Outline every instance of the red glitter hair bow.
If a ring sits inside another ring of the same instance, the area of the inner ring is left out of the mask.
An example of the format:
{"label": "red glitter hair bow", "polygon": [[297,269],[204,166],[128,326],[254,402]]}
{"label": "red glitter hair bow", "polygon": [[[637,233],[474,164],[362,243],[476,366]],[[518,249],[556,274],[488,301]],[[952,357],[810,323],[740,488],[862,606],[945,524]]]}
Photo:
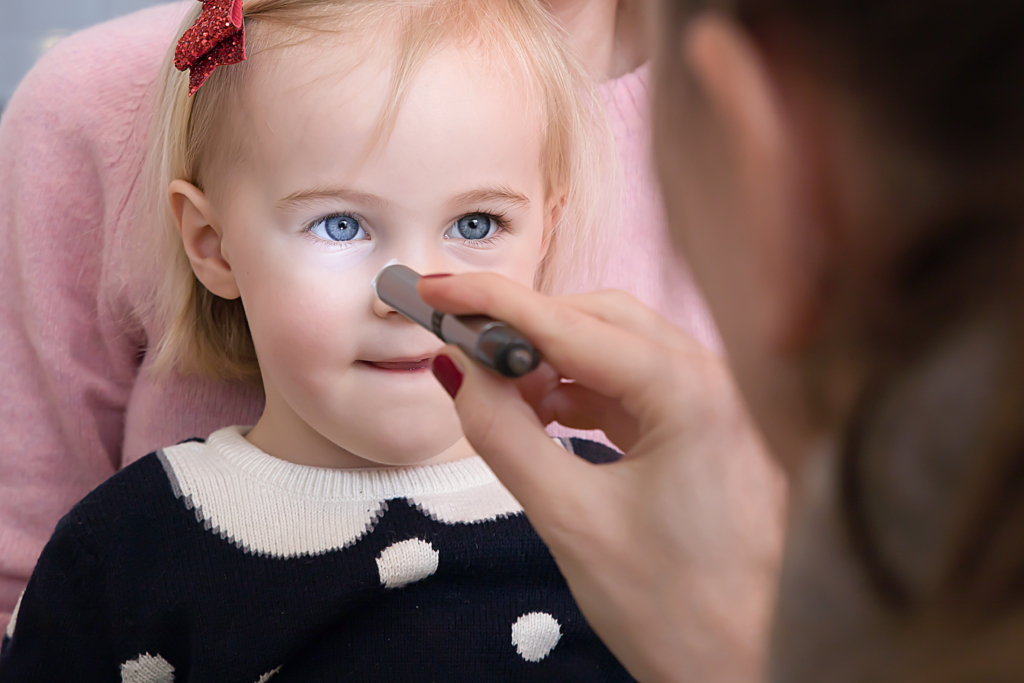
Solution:
{"label": "red glitter hair bow", "polygon": [[218,66],[234,64],[245,60],[244,27],[242,7],[244,0],[200,0],[203,4],[201,14],[189,29],[183,34],[176,47],[174,65],[180,71],[190,70],[189,96],[193,95]]}

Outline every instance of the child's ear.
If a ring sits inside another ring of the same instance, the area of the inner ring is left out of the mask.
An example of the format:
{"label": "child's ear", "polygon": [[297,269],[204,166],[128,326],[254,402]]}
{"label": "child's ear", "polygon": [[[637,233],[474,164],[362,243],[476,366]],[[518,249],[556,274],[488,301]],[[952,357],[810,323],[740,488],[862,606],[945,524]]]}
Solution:
{"label": "child's ear", "polygon": [[194,273],[199,281],[212,293],[224,299],[237,299],[240,294],[230,265],[222,253],[222,231],[213,218],[212,208],[204,193],[192,184],[182,180],[175,180],[169,185],[168,194],[180,237]]}

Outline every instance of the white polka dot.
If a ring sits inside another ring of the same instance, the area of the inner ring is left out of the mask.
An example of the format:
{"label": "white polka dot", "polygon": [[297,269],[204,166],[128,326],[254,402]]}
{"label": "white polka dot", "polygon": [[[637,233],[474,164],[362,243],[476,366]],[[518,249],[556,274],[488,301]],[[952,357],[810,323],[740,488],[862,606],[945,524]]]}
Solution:
{"label": "white polka dot", "polygon": [[123,663],[120,667],[122,683],[174,683],[174,667],[159,655],[154,656],[146,653],[135,659]]}
{"label": "white polka dot", "polygon": [[280,672],[281,668],[280,666],[262,675],[255,683],[267,683],[276,673]]}
{"label": "white polka dot", "polygon": [[21,603],[24,596],[24,591],[22,591],[15,605],[6,629],[6,637],[13,638],[17,618]]}
{"label": "white polka dot", "polygon": [[439,562],[439,555],[429,542],[419,539],[410,539],[393,544],[382,551],[376,560],[381,584],[388,588],[397,588],[423,579],[436,572]]}
{"label": "white polka dot", "polygon": [[559,622],[550,614],[539,612],[532,612],[520,616],[512,626],[512,644],[516,646],[517,652],[526,660],[532,662],[538,662],[545,658],[554,648],[560,640],[561,634]]}

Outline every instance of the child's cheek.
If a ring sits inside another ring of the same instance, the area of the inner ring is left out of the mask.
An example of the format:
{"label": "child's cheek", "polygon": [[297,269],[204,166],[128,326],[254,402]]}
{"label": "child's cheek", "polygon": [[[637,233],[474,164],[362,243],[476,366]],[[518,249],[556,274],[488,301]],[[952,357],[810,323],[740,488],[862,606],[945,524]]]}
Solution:
{"label": "child's cheek", "polygon": [[261,365],[283,383],[308,381],[314,375],[322,377],[347,366],[356,358],[358,333],[371,311],[370,275],[367,260],[370,250],[357,247],[334,251],[326,251],[313,244],[305,244],[303,248],[282,250],[268,262],[260,275],[252,279],[243,295],[247,315]]}
{"label": "child's cheek", "polygon": [[459,247],[459,259],[466,264],[468,270],[496,272],[518,283],[531,287],[542,257],[540,239],[533,239],[531,235],[518,235],[501,243],[495,249],[481,249],[465,246]]}
{"label": "child's cheek", "polygon": [[299,239],[301,244],[292,245],[290,260],[292,267],[323,279],[325,283],[337,273],[349,279],[355,277],[360,270],[368,267],[365,262],[374,254],[373,244],[366,240],[342,243],[332,243],[325,241],[316,241],[314,237],[304,236]]}

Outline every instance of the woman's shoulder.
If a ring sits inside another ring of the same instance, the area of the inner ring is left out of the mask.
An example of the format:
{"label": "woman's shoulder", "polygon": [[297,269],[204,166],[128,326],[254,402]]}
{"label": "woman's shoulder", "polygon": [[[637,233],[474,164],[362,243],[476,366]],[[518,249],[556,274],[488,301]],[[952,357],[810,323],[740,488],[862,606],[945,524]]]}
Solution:
{"label": "woman's shoulder", "polygon": [[175,3],[150,8],[83,30],[60,41],[41,58],[17,88],[4,115],[4,119],[30,118],[52,131],[74,129],[86,136],[103,137],[104,132],[139,114],[138,109],[148,95],[164,56],[186,11],[187,4]]}
{"label": "woman's shoulder", "polygon": [[600,84],[599,89],[613,134],[620,146],[632,139],[636,138],[636,144],[645,143],[650,131],[648,115],[650,64],[644,63],[634,70],[613,79],[608,80]]}

